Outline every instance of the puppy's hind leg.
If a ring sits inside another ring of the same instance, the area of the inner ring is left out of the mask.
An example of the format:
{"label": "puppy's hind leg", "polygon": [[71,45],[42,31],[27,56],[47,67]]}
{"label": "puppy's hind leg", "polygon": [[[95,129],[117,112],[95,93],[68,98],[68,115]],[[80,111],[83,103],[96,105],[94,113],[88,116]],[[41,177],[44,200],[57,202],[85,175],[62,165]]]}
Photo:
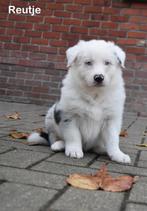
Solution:
{"label": "puppy's hind leg", "polygon": [[54,151],[62,151],[66,148],[65,147],[64,141],[60,140],[58,140],[56,136],[52,131],[49,136],[49,137],[51,144],[51,149]]}

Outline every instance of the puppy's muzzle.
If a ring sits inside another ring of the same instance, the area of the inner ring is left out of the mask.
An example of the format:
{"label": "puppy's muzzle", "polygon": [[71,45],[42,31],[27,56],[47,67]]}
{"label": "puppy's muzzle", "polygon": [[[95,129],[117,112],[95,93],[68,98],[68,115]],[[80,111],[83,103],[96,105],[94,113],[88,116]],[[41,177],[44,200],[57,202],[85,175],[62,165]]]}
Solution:
{"label": "puppy's muzzle", "polygon": [[94,76],[94,81],[98,84],[102,84],[102,83],[104,80],[104,75],[102,74],[97,74],[95,75]]}

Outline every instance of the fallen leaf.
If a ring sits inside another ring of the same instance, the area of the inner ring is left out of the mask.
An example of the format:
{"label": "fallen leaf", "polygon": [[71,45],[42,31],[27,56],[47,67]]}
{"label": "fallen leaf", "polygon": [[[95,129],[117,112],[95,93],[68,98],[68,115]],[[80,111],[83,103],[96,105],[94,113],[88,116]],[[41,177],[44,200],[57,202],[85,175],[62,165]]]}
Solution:
{"label": "fallen leaf", "polygon": [[136,144],[136,146],[141,147],[147,147],[147,144]]}
{"label": "fallen leaf", "polygon": [[9,136],[10,136],[15,139],[27,139],[27,138],[29,135],[29,133],[22,132],[16,131],[18,130],[14,130],[10,132]]}
{"label": "fallen leaf", "polygon": [[7,119],[11,119],[16,120],[21,119],[20,113],[18,112],[14,112],[14,113],[7,115],[5,115]]}
{"label": "fallen leaf", "polygon": [[72,185],[74,187],[85,189],[94,190],[98,189],[99,186],[98,185],[97,181],[94,180],[94,176],[88,175],[72,174],[74,175],[70,175],[68,179],[67,177],[67,180],[66,180],[68,184]]}
{"label": "fallen leaf", "polygon": [[37,129],[33,129],[33,131],[38,132],[38,133],[43,132],[43,128],[35,128]]}
{"label": "fallen leaf", "polygon": [[132,185],[137,181],[138,177],[134,177],[127,175],[119,176],[114,178],[108,173],[107,166],[105,165],[103,165],[100,169],[95,175],[73,174],[68,177],[66,181],[66,182],[74,187],[79,188],[91,190],[95,190],[100,189],[106,191],[116,192],[120,192],[125,191],[131,189]]}
{"label": "fallen leaf", "polygon": [[127,130],[122,130],[119,135],[119,136],[123,137],[127,137],[128,135],[128,134]]}

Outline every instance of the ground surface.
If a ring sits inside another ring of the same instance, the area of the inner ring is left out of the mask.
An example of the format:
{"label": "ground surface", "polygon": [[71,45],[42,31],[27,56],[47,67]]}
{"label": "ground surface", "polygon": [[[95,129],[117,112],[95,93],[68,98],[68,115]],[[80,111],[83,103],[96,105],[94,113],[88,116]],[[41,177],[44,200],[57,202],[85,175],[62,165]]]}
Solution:
{"label": "ground surface", "polygon": [[[128,138],[121,138],[121,149],[131,156],[132,162],[130,165],[124,165],[113,162],[110,161],[108,165],[108,170],[114,175],[128,174],[140,176],[139,180],[130,191],[121,193],[115,193],[100,191],[91,191],[72,188],[65,183],[66,176],[72,173],[92,173],[99,169],[102,163],[109,162],[108,157],[98,155],[91,153],[87,153],[83,159],[76,160],[65,157],[64,153],[53,153],[48,146],[28,146],[25,142],[25,140],[15,140],[9,137],[10,131],[15,129],[22,131],[29,132],[36,128],[43,127],[44,121],[44,115],[47,111],[47,107],[23,104],[0,102],[0,210],[3,211],[72,211],[120,211],[124,210],[129,211],[147,211],[147,152],[146,148],[137,147],[136,144],[147,143],[146,127],[147,125],[147,118],[139,117],[130,113],[126,113],[124,116],[123,128],[128,130]],[[13,113],[11,112],[17,111],[21,113],[22,119],[20,120],[8,120],[2,115]]]}

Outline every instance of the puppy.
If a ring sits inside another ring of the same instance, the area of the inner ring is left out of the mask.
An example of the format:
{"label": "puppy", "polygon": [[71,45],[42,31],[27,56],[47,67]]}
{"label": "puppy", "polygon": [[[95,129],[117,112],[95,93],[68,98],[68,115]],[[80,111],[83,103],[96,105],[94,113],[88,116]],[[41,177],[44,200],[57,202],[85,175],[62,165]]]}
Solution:
{"label": "puppy", "polygon": [[[79,41],[78,44],[70,48],[66,51],[68,72],[63,82],[63,86],[61,90],[61,95],[60,100],[49,109],[45,119],[45,123],[52,150],[57,151],[65,149],[66,156],[77,158],[81,158],[84,156],[83,151],[92,150],[98,153],[107,153],[111,160],[124,163],[131,163],[130,157],[122,152],[119,147],[119,134],[121,129],[123,112],[125,99],[125,94],[124,83],[121,70],[124,66],[126,56],[124,51],[119,47],[113,43],[102,40],[91,40],[89,41]],[[45,143],[44,134],[33,133],[28,139],[29,142]]]}

